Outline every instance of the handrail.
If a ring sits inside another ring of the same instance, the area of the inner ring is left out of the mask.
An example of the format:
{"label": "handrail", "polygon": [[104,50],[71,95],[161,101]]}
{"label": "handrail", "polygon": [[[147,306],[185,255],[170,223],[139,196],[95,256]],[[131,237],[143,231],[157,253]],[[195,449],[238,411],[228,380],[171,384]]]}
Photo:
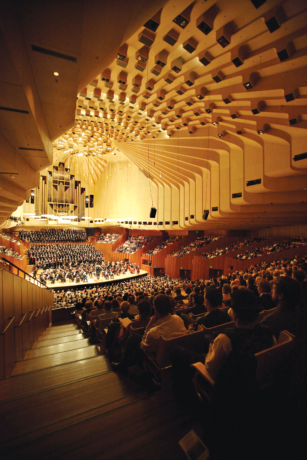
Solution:
{"label": "handrail", "polygon": [[4,335],[11,325],[15,319],[15,317],[12,317],[10,320],[10,321],[3,331],[4,332],[0,332],[0,335]]}
{"label": "handrail", "polygon": [[24,322],[27,315],[27,313],[26,313],[22,315],[22,318],[19,324],[14,327],[21,327]]}
{"label": "handrail", "polygon": [[31,313],[30,311],[30,316],[28,320],[27,318],[27,322],[30,322],[32,319],[35,312],[36,311],[32,311]]}
{"label": "handrail", "polygon": [[6,262],[11,265],[19,271],[20,271],[26,275],[30,277],[36,282],[43,286],[45,288],[49,290],[51,289],[47,287],[46,283],[44,283],[40,281],[34,277],[30,274],[26,272],[22,269],[16,266],[15,264],[3,257],[0,257],[0,261],[1,263],[1,259],[5,261]]}

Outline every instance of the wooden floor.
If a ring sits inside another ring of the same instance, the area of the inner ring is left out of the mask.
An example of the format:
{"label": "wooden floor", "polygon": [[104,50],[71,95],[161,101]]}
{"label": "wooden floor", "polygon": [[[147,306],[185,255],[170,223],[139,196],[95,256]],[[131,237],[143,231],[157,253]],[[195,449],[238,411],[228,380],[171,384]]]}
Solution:
{"label": "wooden floor", "polygon": [[108,359],[97,346],[91,345],[74,324],[50,327],[27,353],[24,360],[16,364],[11,378],[0,382],[0,404],[1,418],[0,443],[0,460],[23,459],[88,459],[181,460],[187,458],[177,442],[192,428],[199,432],[200,428],[188,417],[182,414],[175,402],[171,392],[159,392],[151,396],[135,381],[113,372]]}

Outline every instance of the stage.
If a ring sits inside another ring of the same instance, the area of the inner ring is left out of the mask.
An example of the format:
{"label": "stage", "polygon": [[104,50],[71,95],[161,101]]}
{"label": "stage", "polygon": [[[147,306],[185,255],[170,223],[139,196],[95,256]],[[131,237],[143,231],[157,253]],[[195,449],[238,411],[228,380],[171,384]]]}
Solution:
{"label": "stage", "polygon": [[106,279],[102,277],[98,281],[96,278],[92,278],[87,282],[82,281],[78,283],[74,282],[70,282],[60,283],[57,282],[52,284],[52,283],[47,282],[47,287],[50,289],[62,289],[83,287],[94,286],[101,286],[110,284],[118,282],[125,281],[138,278],[141,278],[149,274],[148,272],[141,269],[139,274],[129,274],[117,276],[113,276],[115,278],[106,280]]}

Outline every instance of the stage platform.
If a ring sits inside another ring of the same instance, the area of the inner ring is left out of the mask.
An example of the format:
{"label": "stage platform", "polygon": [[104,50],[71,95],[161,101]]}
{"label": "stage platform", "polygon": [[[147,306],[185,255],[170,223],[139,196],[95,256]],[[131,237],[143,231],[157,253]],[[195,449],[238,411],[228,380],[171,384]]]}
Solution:
{"label": "stage platform", "polygon": [[92,287],[96,285],[101,286],[110,284],[118,282],[125,281],[138,278],[141,278],[149,274],[148,272],[141,269],[139,274],[129,274],[117,276],[114,276],[114,279],[110,279],[106,280],[106,279],[102,277],[98,281],[96,278],[92,278],[87,282],[81,282],[77,283],[73,282],[59,283],[47,283],[47,287],[53,289],[59,289],[76,288],[81,287],[79,288],[91,286]]}

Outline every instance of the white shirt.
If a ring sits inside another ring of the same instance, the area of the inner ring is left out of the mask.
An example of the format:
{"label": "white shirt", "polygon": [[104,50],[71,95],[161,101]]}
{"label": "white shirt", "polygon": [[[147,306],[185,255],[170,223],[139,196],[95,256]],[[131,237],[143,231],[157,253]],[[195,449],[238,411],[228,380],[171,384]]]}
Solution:
{"label": "white shirt", "polygon": [[187,330],[182,319],[177,315],[170,315],[170,314],[165,317],[157,320],[153,327],[147,326],[140,346],[143,351],[150,352],[154,352],[157,350],[160,336],[161,337],[170,339],[182,336],[187,334]]}
{"label": "white shirt", "polygon": [[232,345],[230,340],[226,334],[220,333],[213,342],[210,343],[209,351],[205,359],[205,366],[211,377],[214,381],[216,379],[219,371],[222,366],[226,361],[228,356],[232,350]]}

